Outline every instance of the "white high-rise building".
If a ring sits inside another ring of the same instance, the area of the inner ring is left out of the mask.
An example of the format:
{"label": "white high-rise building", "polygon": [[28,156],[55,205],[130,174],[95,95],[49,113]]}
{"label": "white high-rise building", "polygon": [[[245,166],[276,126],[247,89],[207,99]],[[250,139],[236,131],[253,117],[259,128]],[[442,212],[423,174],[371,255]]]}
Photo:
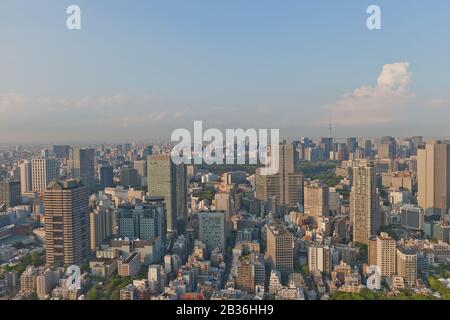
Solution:
{"label": "white high-rise building", "polygon": [[58,161],[55,159],[37,158],[33,158],[31,162],[32,170],[32,192],[40,192],[45,190],[50,181],[57,179],[59,176],[59,170]]}

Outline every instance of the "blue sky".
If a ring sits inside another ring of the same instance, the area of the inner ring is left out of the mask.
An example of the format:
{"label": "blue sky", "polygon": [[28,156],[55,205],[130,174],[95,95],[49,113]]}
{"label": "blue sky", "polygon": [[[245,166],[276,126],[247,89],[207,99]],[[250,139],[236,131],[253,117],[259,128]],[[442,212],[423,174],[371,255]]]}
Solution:
{"label": "blue sky", "polygon": [[[104,139],[169,139],[171,130],[180,127],[191,128],[194,120],[203,120],[207,125],[222,128],[254,127],[279,128],[286,137],[327,135],[327,123],[331,118],[337,136],[408,135],[416,134],[449,136],[448,123],[450,111],[450,2],[446,0],[377,1],[209,0],[108,1],[100,0],[81,1],[43,0],[36,1],[1,0],[0,8],[0,142],[30,142],[57,139],[73,140]],[[71,4],[80,5],[82,14],[82,31],[70,31],[65,28],[66,8]],[[366,28],[366,8],[371,4],[380,5],[382,15],[382,30],[370,31]],[[385,77],[394,74],[392,82],[377,84],[377,79],[384,73]],[[355,90],[364,93],[364,98],[355,94]]]}

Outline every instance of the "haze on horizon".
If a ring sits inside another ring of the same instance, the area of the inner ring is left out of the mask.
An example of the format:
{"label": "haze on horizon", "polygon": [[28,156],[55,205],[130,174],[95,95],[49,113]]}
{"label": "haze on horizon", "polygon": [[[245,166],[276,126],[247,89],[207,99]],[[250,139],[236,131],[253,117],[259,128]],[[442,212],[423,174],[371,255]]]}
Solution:
{"label": "haze on horizon", "polygon": [[[18,143],[132,140],[169,140],[171,132],[177,128],[192,128],[194,120],[201,120],[210,128],[280,128],[282,137],[327,136],[329,121],[333,124],[333,136],[450,136],[448,121],[450,117],[450,31],[450,2],[446,0],[397,2],[375,1],[382,9],[382,30],[370,31],[366,28],[366,8],[374,1],[347,1],[340,3],[322,0],[305,2],[264,0],[258,1],[135,1],[131,3],[115,0],[109,2],[80,0],[75,1],[45,0],[30,3],[24,0],[2,0],[0,7],[0,143]],[[82,9],[82,31],[70,31],[65,28],[66,8],[75,2]]]}

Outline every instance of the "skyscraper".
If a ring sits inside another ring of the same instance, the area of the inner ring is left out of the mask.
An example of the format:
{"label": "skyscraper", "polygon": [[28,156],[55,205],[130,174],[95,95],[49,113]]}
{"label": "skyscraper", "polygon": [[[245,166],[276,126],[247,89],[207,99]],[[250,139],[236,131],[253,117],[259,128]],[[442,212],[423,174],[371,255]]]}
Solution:
{"label": "skyscraper", "polygon": [[32,169],[31,162],[27,160],[24,160],[20,165],[20,176],[21,192],[22,194],[26,193],[31,192],[32,188]]}
{"label": "skyscraper", "polygon": [[114,186],[114,182],[113,177],[114,179],[113,167],[109,165],[101,165],[99,168],[99,177],[100,185],[101,189],[103,189]]}
{"label": "skyscraper", "polygon": [[393,276],[396,272],[396,242],[393,238],[389,237],[387,233],[382,232],[378,237],[377,235],[376,245],[377,257],[377,261],[376,265],[380,268],[382,276]]}
{"label": "skyscraper", "polygon": [[316,217],[323,216],[323,215],[327,216],[329,212],[329,188],[322,181],[318,180],[311,181],[307,180],[304,185],[304,211],[305,215]]}
{"label": "skyscraper", "polygon": [[208,251],[210,253],[216,248],[225,249],[226,241],[225,216],[225,212],[198,212],[199,222],[199,239],[205,244]]}
{"label": "skyscraper", "polygon": [[276,199],[276,205],[285,205],[291,208],[296,207],[303,203],[303,175],[297,171],[298,166],[295,162],[294,150],[294,146],[284,143],[279,145],[279,172],[274,175],[261,175],[261,169],[257,169],[256,174],[256,199],[264,201],[268,201],[270,199]]}
{"label": "skyscraper", "polygon": [[379,196],[377,188],[374,163],[368,161],[361,161],[353,167],[353,186],[350,195],[350,217],[353,227],[353,241],[368,244],[370,236],[376,235],[379,227]]}
{"label": "skyscraper", "polygon": [[165,229],[165,209],[164,198],[155,196],[151,197],[149,196],[145,198],[144,203],[134,205],[128,204],[120,206],[117,210],[117,215],[119,231],[119,235],[124,238],[134,239],[149,240],[158,237],[165,239],[166,230]]}
{"label": "skyscraper", "polygon": [[378,157],[383,159],[384,158],[389,158],[391,159],[395,157],[397,152],[397,146],[396,141],[394,137],[386,136],[387,137],[382,137],[378,146]]}
{"label": "skyscraper", "polygon": [[406,283],[409,287],[413,287],[416,285],[417,275],[417,251],[415,248],[399,247],[396,252],[397,264],[397,274],[403,277]]}
{"label": "skyscraper", "polygon": [[417,152],[418,157],[417,166],[418,194],[418,205],[424,209],[427,216],[435,215],[436,216],[440,215],[442,219],[450,205],[450,144],[439,141],[433,141],[419,148]]}
{"label": "skyscraper", "polygon": [[265,257],[272,269],[281,273],[283,279],[285,279],[289,274],[293,272],[294,248],[294,238],[293,234],[288,231],[283,225],[279,224],[270,224],[267,228],[267,248]]}
{"label": "skyscraper", "polygon": [[32,170],[32,192],[41,192],[45,190],[50,182],[55,179],[59,178],[59,162],[55,159],[37,158],[33,158],[31,162]]}
{"label": "skyscraper", "polygon": [[172,162],[169,154],[161,154],[159,155],[152,155],[148,157],[148,192],[150,196],[161,196],[165,198],[166,212],[166,218],[167,234],[183,233],[187,212],[186,194],[187,190],[186,173],[186,168],[184,164],[176,165]]}
{"label": "skyscraper", "polygon": [[16,180],[2,180],[4,181],[0,181],[0,205],[5,204],[7,208],[9,207],[13,207],[20,204],[21,203],[20,186],[20,182]]}
{"label": "skyscraper", "polygon": [[80,263],[88,256],[90,249],[89,218],[89,207],[88,188],[82,185],[79,180],[63,180],[61,181],[52,181],[47,189],[44,193],[45,221],[45,238],[46,258],[47,264],[55,264],[67,266]]}
{"label": "skyscraper", "polygon": [[102,207],[99,207],[90,212],[90,241],[91,249],[94,250],[98,248],[104,240],[112,236],[115,232],[115,214],[114,210]]}
{"label": "skyscraper", "polygon": [[68,173],[70,177],[80,180],[84,185],[88,186],[90,192],[95,190],[95,149],[77,148],[71,148],[69,151],[69,157],[67,163]]}

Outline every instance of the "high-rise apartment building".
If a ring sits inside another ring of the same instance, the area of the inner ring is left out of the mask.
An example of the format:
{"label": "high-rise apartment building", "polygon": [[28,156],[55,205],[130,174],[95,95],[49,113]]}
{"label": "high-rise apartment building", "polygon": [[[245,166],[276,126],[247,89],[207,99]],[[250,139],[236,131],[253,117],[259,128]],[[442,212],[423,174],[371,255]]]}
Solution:
{"label": "high-rise apartment building", "polygon": [[396,272],[396,242],[393,238],[389,237],[387,233],[382,232],[377,238],[376,244],[377,256],[377,261],[376,265],[380,268],[382,276],[393,276]]}
{"label": "high-rise apartment building", "polygon": [[332,267],[332,247],[321,244],[311,244],[308,248],[308,265],[309,271],[316,271],[325,272],[331,275]]}
{"label": "high-rise apartment building", "polygon": [[293,272],[294,248],[294,238],[293,234],[288,231],[283,225],[279,224],[270,224],[267,228],[267,248],[265,257],[272,269],[277,271],[281,273],[283,279],[285,279],[289,274]]}
{"label": "high-rise apartment building", "polygon": [[208,251],[210,253],[216,248],[225,249],[226,241],[226,235],[225,212],[200,212],[198,214],[199,236],[199,240],[205,244]]}
{"label": "high-rise apartment building", "polygon": [[350,195],[350,217],[353,227],[353,241],[368,244],[370,236],[376,235],[379,227],[379,195],[377,190],[377,186],[375,172],[375,167],[373,163],[369,161],[362,161],[353,167],[353,186]]}
{"label": "high-rise apartment building", "polygon": [[253,294],[255,293],[255,286],[259,285],[264,286],[265,280],[265,265],[264,258],[262,254],[252,252],[245,256],[241,256],[238,258],[236,275],[235,284],[236,289],[242,290],[248,293]]}
{"label": "high-rise apartment building", "polygon": [[58,179],[59,175],[59,163],[56,159],[48,158],[34,158],[31,160],[32,174],[32,192],[40,192],[44,191],[52,180]]}
{"label": "high-rise apartment building", "polygon": [[316,217],[327,216],[329,212],[329,188],[322,181],[318,180],[310,181],[312,180],[307,180],[304,184],[304,211],[305,215]]}
{"label": "high-rise apartment building", "polygon": [[79,148],[71,148],[69,151],[69,157],[67,161],[68,174],[72,178],[78,179],[92,191],[95,190],[96,185],[95,176],[95,149]]}
{"label": "high-rise apartment building", "polygon": [[264,201],[268,201],[270,199],[276,199],[276,205],[285,205],[292,208],[302,204],[303,202],[303,175],[297,171],[297,167],[294,146],[284,143],[279,145],[279,172],[274,175],[262,175],[260,167],[256,172],[256,199]]}
{"label": "high-rise apartment building", "polygon": [[435,215],[436,216],[440,215],[442,218],[450,206],[450,143],[446,143],[439,141],[434,141],[418,148],[417,153],[418,158],[417,165],[418,201],[419,206],[423,208],[427,216]]}
{"label": "high-rise apartment building", "polygon": [[176,165],[172,162],[169,154],[161,154],[159,155],[152,155],[148,157],[148,192],[150,196],[161,196],[165,198],[166,214],[166,225],[168,234],[182,233],[187,215],[187,204],[186,195],[187,191],[186,172],[186,167],[184,164]]}
{"label": "high-rise apartment building", "polygon": [[417,277],[417,270],[418,266],[417,261],[417,253],[416,249],[412,248],[403,247],[399,247],[396,252],[397,264],[397,275],[403,277],[405,282],[409,287],[413,287],[416,285]]}
{"label": "high-rise apartment building", "polygon": [[90,251],[89,212],[89,207],[88,188],[82,184],[79,180],[63,180],[61,181],[52,181],[44,193],[45,221],[45,236],[46,260],[48,264],[56,264],[66,266],[82,262],[88,255]]}
{"label": "high-rise apartment building", "polygon": [[20,164],[20,175],[21,193],[24,194],[32,191],[32,166],[30,161],[26,160]]}
{"label": "high-rise apartment building", "polygon": [[115,214],[114,210],[107,208],[102,207],[98,207],[90,212],[90,240],[91,250],[94,250],[100,247],[100,246],[104,240],[110,238],[115,232],[115,228],[116,224],[115,220]]}

